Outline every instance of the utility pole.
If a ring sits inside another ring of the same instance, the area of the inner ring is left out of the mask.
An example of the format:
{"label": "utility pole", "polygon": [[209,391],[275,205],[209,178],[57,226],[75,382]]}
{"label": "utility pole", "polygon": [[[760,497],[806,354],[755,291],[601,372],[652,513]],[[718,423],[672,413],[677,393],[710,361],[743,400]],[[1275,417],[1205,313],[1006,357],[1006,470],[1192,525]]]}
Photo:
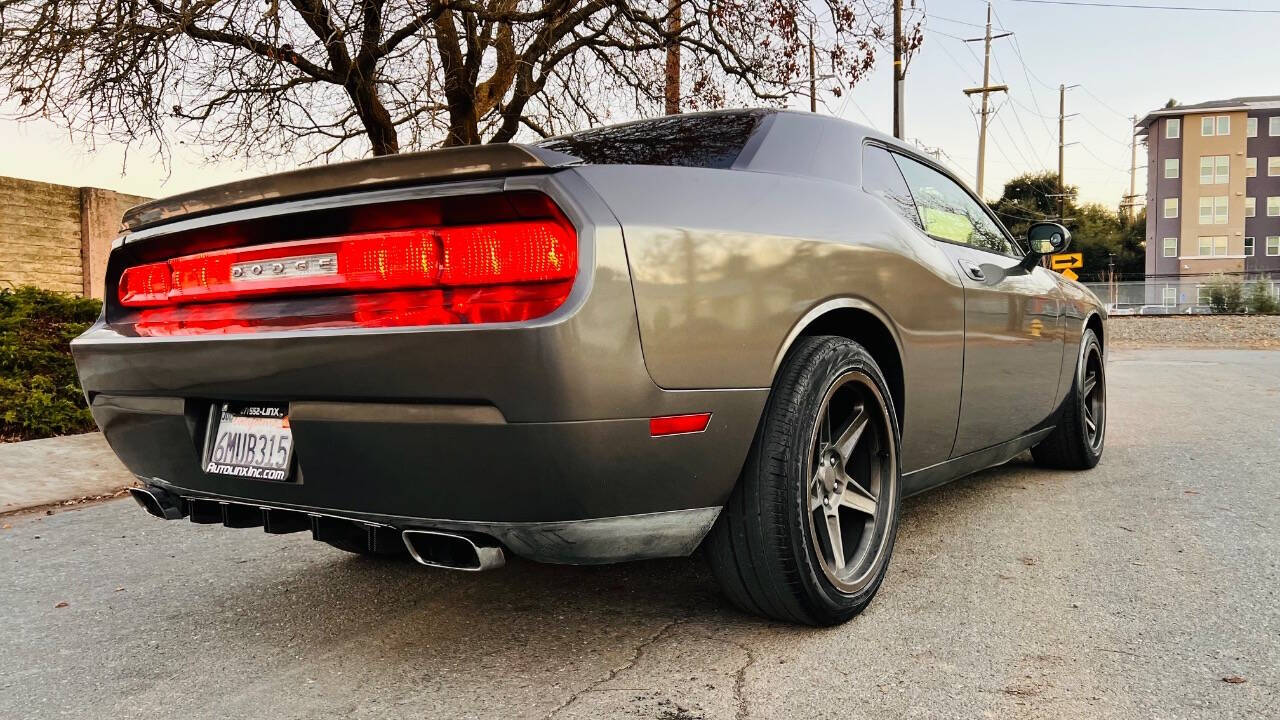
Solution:
{"label": "utility pole", "polygon": [[904,94],[905,71],[903,55],[902,14],[902,0],[894,0],[894,51],[893,74],[893,135],[899,139],[905,139]]}
{"label": "utility pole", "polygon": [[816,97],[816,52],[814,42],[814,24],[810,21],[808,42],[809,50],[809,85],[810,107],[811,112],[817,112]]}
{"label": "utility pole", "polygon": [[1131,160],[1129,172],[1130,182],[1128,195],[1125,196],[1121,205],[1122,209],[1126,211],[1128,217],[1131,222],[1136,219],[1137,194],[1136,193],[1136,133],[1133,132],[1137,121],[1137,116],[1131,116],[1129,130],[1131,137]]}
{"label": "utility pole", "polygon": [[1065,146],[1064,138],[1065,132],[1065,84],[1060,84],[1059,142],[1058,163],[1058,189],[1059,221],[1064,220],[1065,212],[1064,150]]}
{"label": "utility pole", "polygon": [[1058,218],[1061,223],[1065,218],[1066,187],[1064,174],[1065,168],[1065,156],[1064,151],[1066,146],[1074,144],[1065,142],[1065,120],[1075,114],[1069,115],[1065,113],[1065,91],[1079,86],[1075,84],[1068,86],[1060,83],[1059,132],[1058,175],[1058,190],[1057,194],[1059,209]]}
{"label": "utility pole", "polygon": [[983,195],[986,141],[990,112],[989,107],[989,94],[993,92],[1008,92],[1008,86],[1003,84],[992,86],[990,82],[990,53],[992,40],[1012,35],[1011,31],[992,36],[992,9],[990,0],[988,0],[987,7],[986,32],[983,38],[967,39],[966,42],[984,41],[983,86],[976,88],[970,88],[963,91],[966,95],[982,94],[977,171],[976,175],[977,193],[980,199]]}
{"label": "utility pole", "polygon": [[1132,222],[1135,216],[1134,210],[1136,198],[1136,135],[1133,131],[1133,128],[1136,124],[1136,116],[1131,116],[1130,120],[1131,150],[1130,176],[1129,197],[1129,217]]}
{"label": "utility pole", "polygon": [[681,0],[668,0],[668,18],[667,29],[672,37],[668,41],[666,56],[665,79],[665,114],[670,115],[679,114],[680,92],[680,45],[677,39],[681,29]]}

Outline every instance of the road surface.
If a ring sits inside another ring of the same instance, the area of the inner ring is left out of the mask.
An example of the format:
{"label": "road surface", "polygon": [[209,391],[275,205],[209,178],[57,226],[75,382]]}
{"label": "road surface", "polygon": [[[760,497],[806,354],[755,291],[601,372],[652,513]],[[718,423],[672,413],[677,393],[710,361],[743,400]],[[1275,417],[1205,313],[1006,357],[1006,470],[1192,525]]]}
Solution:
{"label": "road surface", "polygon": [[1277,351],[1115,350],[1110,361],[1110,425],[1105,458],[1092,473],[1047,472],[1022,459],[905,502],[896,549],[885,585],[868,611],[842,628],[823,630],[782,626],[739,614],[721,600],[704,565],[695,559],[588,568],[541,566],[518,561],[492,574],[453,573],[343,555],[302,535],[282,536],[151,519],[125,499],[58,513],[7,516],[0,538],[0,715],[5,718],[718,718],[1280,718],[1280,355]]}

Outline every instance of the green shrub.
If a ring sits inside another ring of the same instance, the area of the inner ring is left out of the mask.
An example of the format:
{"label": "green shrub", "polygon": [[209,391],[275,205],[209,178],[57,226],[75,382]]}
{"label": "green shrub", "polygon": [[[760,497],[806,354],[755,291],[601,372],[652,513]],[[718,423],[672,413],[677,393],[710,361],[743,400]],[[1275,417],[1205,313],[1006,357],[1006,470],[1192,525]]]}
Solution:
{"label": "green shrub", "polygon": [[1256,278],[1254,283],[1251,287],[1247,300],[1247,304],[1250,312],[1262,314],[1276,314],[1280,309],[1280,304],[1271,291],[1270,277],[1265,274]]}
{"label": "green shrub", "polygon": [[1229,280],[1219,272],[1206,285],[1209,290],[1209,304],[1214,313],[1234,313],[1244,312],[1245,308],[1242,285],[1239,281]]}
{"label": "green shrub", "polygon": [[70,341],[91,325],[100,311],[101,302],[26,286],[15,289],[0,289],[0,439],[30,439],[94,430],[94,425],[79,386],[69,346]]}

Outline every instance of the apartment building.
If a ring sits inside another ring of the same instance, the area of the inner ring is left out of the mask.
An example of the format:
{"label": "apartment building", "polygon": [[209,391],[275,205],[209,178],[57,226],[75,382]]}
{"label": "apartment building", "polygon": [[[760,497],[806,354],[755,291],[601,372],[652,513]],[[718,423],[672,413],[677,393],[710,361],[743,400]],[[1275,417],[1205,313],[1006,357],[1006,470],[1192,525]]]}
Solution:
{"label": "apartment building", "polygon": [[1146,245],[1147,303],[1179,306],[1204,304],[1204,283],[1213,273],[1239,274],[1243,279],[1270,272],[1273,280],[1280,280],[1280,96],[1238,98],[1162,108],[1148,113],[1136,126],[1148,149]]}

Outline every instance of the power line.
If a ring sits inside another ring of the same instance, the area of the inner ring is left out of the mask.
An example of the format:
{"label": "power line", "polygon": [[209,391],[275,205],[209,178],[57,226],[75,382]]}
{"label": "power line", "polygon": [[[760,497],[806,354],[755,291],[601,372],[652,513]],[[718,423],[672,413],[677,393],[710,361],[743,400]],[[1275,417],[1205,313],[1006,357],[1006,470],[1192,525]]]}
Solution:
{"label": "power line", "polygon": [[[1016,108],[1022,104],[1015,102],[1011,109],[1014,119],[1027,143],[1028,148],[1035,160],[1035,165],[1045,170],[1048,166],[1042,160],[1038,152],[1039,145],[1032,141]],[[997,71],[1001,78],[1005,78],[1004,83],[1008,83],[997,56],[993,55]],[[1005,126],[1006,133],[1012,138],[1012,133],[1002,119],[997,116],[998,120]],[[1014,100],[1013,93],[1007,93],[1005,105]]]}
{"label": "power line", "polygon": [[1117,171],[1127,173],[1128,169],[1114,165],[1103,159],[1095,153],[1086,145],[1080,142],[1075,143],[1087,153],[1104,165]]}
{"label": "power line", "polygon": [[1024,3],[1107,8],[1119,8],[1153,10],[1241,13],[1272,14],[1280,14],[1280,9],[1223,8],[1219,7],[1189,6],[1159,5],[1150,5],[1127,3],[1085,2],[1077,0],[1012,0],[1011,1]]}
{"label": "power line", "polygon": [[[925,16],[931,19],[936,19],[968,26],[978,28],[985,28],[985,25],[966,21],[939,15],[934,13],[930,13]],[[1002,27],[992,28],[1001,31],[1006,31],[1006,29]]]}
{"label": "power line", "polygon": [[[971,80],[976,82],[974,76],[968,72],[960,61],[947,49],[945,44],[939,44],[937,47],[941,48],[955,66],[963,72]],[[963,39],[930,29],[929,31],[959,40],[963,43]],[[968,47],[966,43],[965,47]]]}
{"label": "power line", "polygon": [[1096,95],[1089,90],[1088,87],[1081,85],[1081,89],[1101,106],[1116,115],[1127,120],[1129,119],[1129,115],[1121,112],[1109,105]]}
{"label": "power line", "polygon": [[1080,114],[1079,117],[1096,130],[1102,137],[1118,144],[1128,149],[1129,143],[1125,141],[1122,141],[1110,135],[1108,131],[1104,130],[1088,118],[1086,115]]}
{"label": "power line", "polygon": [[[1053,133],[1046,120],[1053,119],[1051,116],[1044,114],[1038,102],[1038,98],[1032,84],[1032,78],[1049,90],[1055,89],[1042,80],[1031,70],[1022,53],[1018,36],[1015,32],[1011,37],[1012,47],[1020,65],[1027,83],[1028,90],[1035,108],[1034,114],[1038,117],[1047,137],[1052,141]],[[1031,112],[1031,110],[1017,101],[1016,98],[1011,98],[1016,104]],[[995,15],[1000,24],[1004,24],[996,10]]]}

